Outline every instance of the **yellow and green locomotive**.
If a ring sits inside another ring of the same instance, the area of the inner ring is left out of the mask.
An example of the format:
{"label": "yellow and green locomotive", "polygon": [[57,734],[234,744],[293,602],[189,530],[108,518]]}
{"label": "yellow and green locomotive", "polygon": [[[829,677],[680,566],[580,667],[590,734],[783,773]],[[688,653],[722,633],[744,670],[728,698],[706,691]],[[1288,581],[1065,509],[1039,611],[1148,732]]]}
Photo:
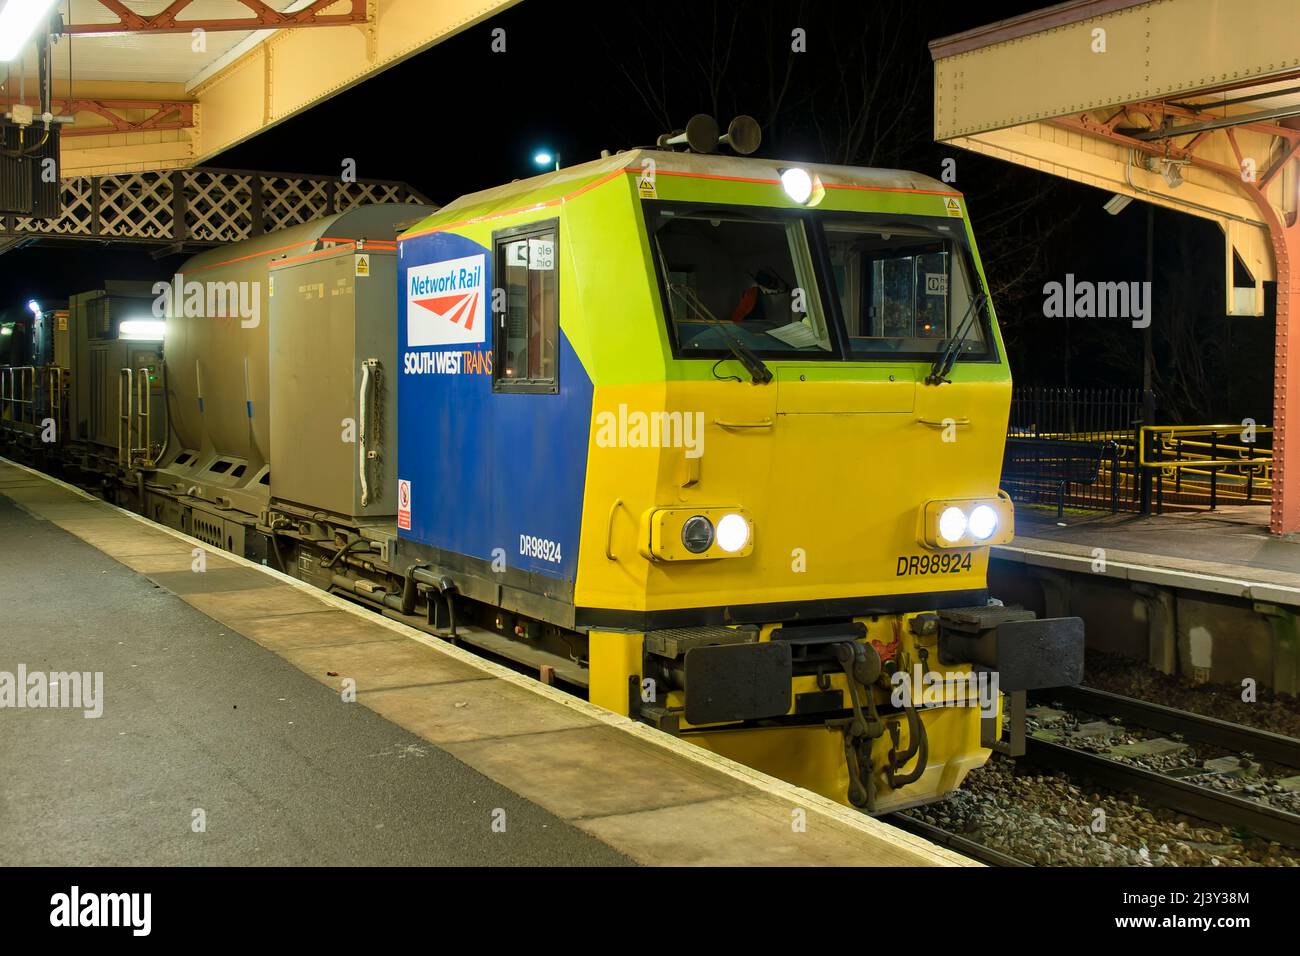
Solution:
{"label": "yellow and green locomotive", "polygon": [[909,172],[811,165],[693,152],[635,150],[464,197],[404,232],[398,240],[398,562],[437,586],[448,615],[431,617],[444,633],[459,601],[487,612],[476,621],[526,647],[578,662],[592,701],[839,800],[880,812],[934,799],[987,759],[999,733],[1000,693],[1079,680],[1083,634],[1077,618],[1043,622],[987,601],[988,547],[1013,535],[1013,506],[997,487],[1012,383],[962,197],[942,183]]}

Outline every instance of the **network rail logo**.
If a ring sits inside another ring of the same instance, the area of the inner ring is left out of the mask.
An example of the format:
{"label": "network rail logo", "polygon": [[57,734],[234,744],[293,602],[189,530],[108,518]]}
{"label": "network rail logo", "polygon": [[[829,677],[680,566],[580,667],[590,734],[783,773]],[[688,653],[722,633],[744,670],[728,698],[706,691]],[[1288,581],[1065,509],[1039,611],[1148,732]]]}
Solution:
{"label": "network rail logo", "polygon": [[407,273],[407,346],[412,347],[484,343],[487,325],[485,284],[486,255],[478,254],[410,268]]}
{"label": "network rail logo", "polygon": [[19,663],[16,672],[0,671],[0,709],[82,709],[84,718],[91,719],[102,717],[104,672],[28,671],[27,665]]}

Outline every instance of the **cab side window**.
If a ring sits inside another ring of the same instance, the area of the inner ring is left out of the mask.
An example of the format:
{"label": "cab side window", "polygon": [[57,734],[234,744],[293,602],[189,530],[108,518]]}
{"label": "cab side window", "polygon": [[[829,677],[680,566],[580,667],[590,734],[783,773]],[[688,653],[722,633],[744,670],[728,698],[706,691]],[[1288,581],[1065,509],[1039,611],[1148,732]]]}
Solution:
{"label": "cab side window", "polygon": [[558,219],[497,232],[494,236],[496,288],[502,291],[494,293],[494,359],[493,368],[494,390],[501,392],[557,393],[558,388],[559,317]]}

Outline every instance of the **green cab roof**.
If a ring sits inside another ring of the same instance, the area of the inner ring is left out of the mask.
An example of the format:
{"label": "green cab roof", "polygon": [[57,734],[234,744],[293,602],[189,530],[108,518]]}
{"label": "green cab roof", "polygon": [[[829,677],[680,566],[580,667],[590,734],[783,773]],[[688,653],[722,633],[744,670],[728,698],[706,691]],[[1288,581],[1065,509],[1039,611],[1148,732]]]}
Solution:
{"label": "green cab roof", "polygon": [[901,170],[831,165],[717,154],[705,154],[638,148],[461,196],[419,222],[400,235],[401,240],[454,225],[528,210],[556,206],[591,188],[624,175],[640,175],[650,161],[655,174],[751,183],[779,184],[781,171],[797,165],[817,177],[826,189],[857,189],[961,197],[961,193],[947,184],[918,173]]}

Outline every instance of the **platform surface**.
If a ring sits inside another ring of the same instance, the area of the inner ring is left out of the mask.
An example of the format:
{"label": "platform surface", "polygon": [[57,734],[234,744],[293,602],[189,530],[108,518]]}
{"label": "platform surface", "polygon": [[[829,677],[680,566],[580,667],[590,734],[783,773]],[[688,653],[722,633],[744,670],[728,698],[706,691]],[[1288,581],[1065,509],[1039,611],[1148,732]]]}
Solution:
{"label": "platform surface", "polygon": [[[192,570],[197,542],[0,459],[0,672],[102,672],[103,716],[87,719],[80,710],[0,707],[0,865],[242,864],[619,865],[970,865],[970,861],[876,820],[702,750],[242,559],[206,550],[204,572]],[[344,700],[344,680],[355,681],[356,702]]]}
{"label": "platform surface", "polygon": [[1068,570],[1087,570],[1093,565],[1095,549],[1104,549],[1106,562],[1105,575],[1300,606],[1300,540],[1269,535],[1266,507],[1230,506],[1219,511],[1145,516],[1128,514],[1084,516],[1067,514],[1061,521],[1026,508],[1016,510],[1016,537],[1009,545],[992,548],[994,558]]}

